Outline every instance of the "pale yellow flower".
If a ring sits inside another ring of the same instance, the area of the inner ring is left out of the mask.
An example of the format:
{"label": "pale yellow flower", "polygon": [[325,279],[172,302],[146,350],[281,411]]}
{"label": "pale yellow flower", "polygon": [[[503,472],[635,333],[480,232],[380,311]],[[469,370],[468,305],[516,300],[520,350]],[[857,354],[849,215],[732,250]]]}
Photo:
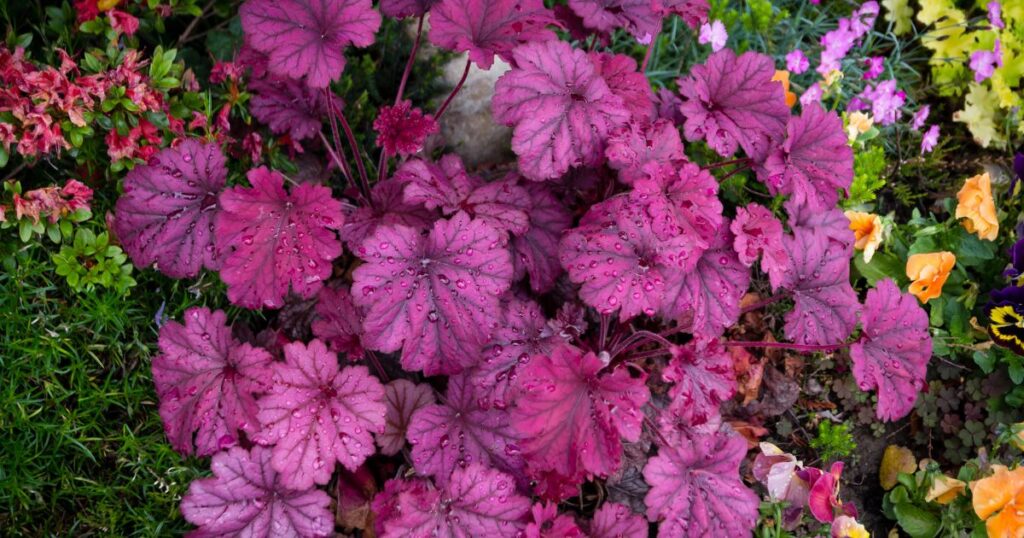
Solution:
{"label": "pale yellow flower", "polygon": [[848,139],[851,143],[857,139],[860,135],[869,131],[873,126],[874,121],[871,115],[859,111],[848,114],[847,118],[847,126],[846,128]]}
{"label": "pale yellow flower", "polygon": [[943,475],[939,475],[934,479],[933,484],[926,495],[925,500],[929,502],[933,502],[943,505],[948,504],[965,491],[966,484],[960,480]]}

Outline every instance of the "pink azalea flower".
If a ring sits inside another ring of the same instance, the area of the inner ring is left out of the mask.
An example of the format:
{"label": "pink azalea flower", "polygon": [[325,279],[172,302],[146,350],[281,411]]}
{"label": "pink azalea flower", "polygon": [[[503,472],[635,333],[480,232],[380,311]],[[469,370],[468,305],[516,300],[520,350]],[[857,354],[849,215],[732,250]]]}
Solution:
{"label": "pink azalea flower", "polygon": [[807,71],[809,67],[809,61],[802,51],[798,48],[793,50],[785,56],[787,69],[793,75],[801,74]]}
{"label": "pink azalea flower", "polygon": [[857,513],[856,508],[852,505],[844,505],[839,497],[840,481],[844,463],[835,461],[827,473],[815,468],[808,468],[801,471],[800,477],[810,483],[810,487],[807,504],[813,517],[821,523],[832,523],[838,515],[844,515],[856,517]]}
{"label": "pink azalea flower", "polygon": [[996,67],[1002,67],[1003,65],[1000,40],[996,38],[993,51],[976,51],[971,54],[969,65],[975,74],[975,82],[980,83],[992,76]]}
{"label": "pink azalea flower", "polygon": [[700,26],[698,41],[701,44],[710,44],[714,53],[724,48],[728,37],[728,33],[723,23],[717,19],[709,23],[705,23]]}
{"label": "pink azalea flower", "polygon": [[939,125],[932,125],[922,138],[921,147],[921,154],[929,153],[936,147],[940,133]]}
{"label": "pink azalea flower", "polygon": [[929,116],[930,112],[930,105],[923,105],[913,116],[911,124],[911,128],[915,130],[919,130],[923,127]]}
{"label": "pink azalea flower", "polygon": [[1001,17],[1001,6],[998,0],[993,0],[987,4],[989,22],[991,23],[994,28],[1003,29],[1005,25]]}
{"label": "pink azalea flower", "polygon": [[867,67],[863,74],[863,80],[871,80],[876,78],[884,72],[884,58],[880,56],[872,57],[865,60]]}
{"label": "pink azalea flower", "polygon": [[128,36],[133,36],[139,28],[139,20],[135,17],[125,12],[114,9],[108,12],[107,14],[112,28],[119,33],[122,33]]}

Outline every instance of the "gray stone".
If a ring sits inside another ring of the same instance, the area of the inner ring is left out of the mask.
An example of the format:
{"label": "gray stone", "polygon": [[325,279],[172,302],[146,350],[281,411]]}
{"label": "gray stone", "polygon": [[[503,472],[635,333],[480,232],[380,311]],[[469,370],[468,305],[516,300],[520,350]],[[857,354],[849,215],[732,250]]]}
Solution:
{"label": "gray stone", "polygon": [[[489,70],[481,70],[474,63],[465,84],[441,119],[441,130],[447,150],[458,154],[469,169],[508,162],[515,158],[510,149],[511,129],[495,123],[491,113],[491,103],[496,82],[511,66],[497,57]],[[445,65],[443,78],[449,90],[455,87],[461,77],[466,65],[465,55],[461,55]]]}

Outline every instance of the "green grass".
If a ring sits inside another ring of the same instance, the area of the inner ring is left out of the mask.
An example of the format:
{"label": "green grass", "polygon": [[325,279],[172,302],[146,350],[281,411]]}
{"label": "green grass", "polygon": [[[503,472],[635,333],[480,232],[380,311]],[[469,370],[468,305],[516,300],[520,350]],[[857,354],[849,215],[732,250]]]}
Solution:
{"label": "green grass", "polygon": [[150,372],[150,357],[156,342],[154,315],[163,300],[167,302],[167,314],[174,316],[193,300],[186,289],[144,273],[128,299],[106,290],[85,294],[73,294],[53,272],[44,247],[35,245],[20,254],[17,268],[0,275],[0,463],[0,534],[7,536],[148,536],[178,534],[188,527],[178,514],[178,503],[192,479],[205,470],[206,462],[184,460],[165,442]]}

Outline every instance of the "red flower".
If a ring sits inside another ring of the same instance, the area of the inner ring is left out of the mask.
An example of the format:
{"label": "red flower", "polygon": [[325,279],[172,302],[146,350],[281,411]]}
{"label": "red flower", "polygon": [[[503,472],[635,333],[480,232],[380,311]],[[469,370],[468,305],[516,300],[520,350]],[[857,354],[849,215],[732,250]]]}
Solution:
{"label": "red flower", "polygon": [[404,101],[392,107],[381,107],[380,113],[373,126],[378,135],[376,143],[378,147],[383,147],[385,152],[389,155],[399,155],[406,156],[420,152],[428,136],[439,131],[438,125],[433,116],[429,114],[425,115],[419,108],[413,108],[410,101]]}

